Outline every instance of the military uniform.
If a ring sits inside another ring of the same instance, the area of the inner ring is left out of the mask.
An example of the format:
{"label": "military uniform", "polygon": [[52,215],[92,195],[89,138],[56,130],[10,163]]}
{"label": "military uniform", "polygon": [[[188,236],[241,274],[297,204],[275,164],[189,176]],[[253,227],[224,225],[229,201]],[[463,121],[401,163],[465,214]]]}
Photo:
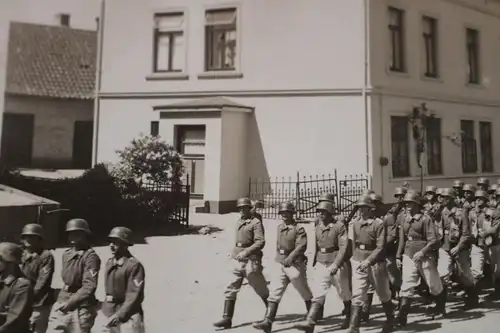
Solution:
{"label": "military uniform", "polygon": [[500,209],[491,210],[493,209],[488,209],[485,214],[485,221],[490,222],[491,220],[491,226],[484,226],[484,234],[485,242],[489,248],[490,264],[492,268],[492,272],[494,281],[494,292],[491,296],[496,299],[500,298]]}
{"label": "military uniform", "polygon": [[[47,331],[50,313],[53,302],[53,291],[51,287],[54,270],[54,258],[51,251],[40,248],[35,252],[30,252],[26,249],[23,253],[22,260],[20,267],[23,273],[30,281],[33,287],[34,299],[31,322],[33,333],[44,333]],[[23,229],[21,237],[32,235],[42,238],[42,227],[37,224],[28,224]]]}
{"label": "military uniform", "polygon": [[8,264],[14,264],[13,270],[8,274],[3,274],[4,276],[0,283],[0,333],[30,333],[30,318],[32,313],[33,299],[33,289],[30,282],[23,274],[17,265],[21,262],[22,249],[17,244],[9,243],[0,243],[0,259]]}
{"label": "military uniform", "polygon": [[[367,300],[367,292],[371,283],[374,287],[376,292],[383,306],[387,319],[386,323],[384,327],[384,332],[388,330],[392,329],[393,319],[393,308],[391,300],[391,294],[384,252],[385,242],[385,226],[383,221],[378,218],[364,218],[361,213],[360,216],[353,220],[351,225],[351,229],[349,233],[352,238],[353,250],[353,254],[351,258],[352,274],[352,287],[353,291],[351,321],[349,329],[349,333],[358,331],[360,323],[362,307]],[[356,205],[361,209],[374,209],[375,207],[370,198],[361,198]]]}
{"label": "military uniform", "polygon": [[[438,270],[441,277],[448,285],[454,268],[457,263],[458,275],[467,293],[466,306],[474,306],[478,299],[476,294],[474,280],[472,276],[470,265],[470,257],[469,253],[472,236],[470,228],[470,223],[465,210],[449,205],[442,210],[438,231],[441,238],[442,236],[442,245],[439,252]],[[453,190],[449,190],[444,193],[445,196],[452,197]],[[452,251],[458,251],[454,254]]]}
{"label": "military uniform", "polygon": [[[110,333],[145,333],[144,327],[142,303],[144,299],[145,277],[145,271],[143,266],[140,261],[131,255],[128,250],[119,258],[113,257],[108,260],[105,267],[104,277],[105,285],[105,298],[102,307],[102,312],[109,318],[115,316],[118,320],[118,325],[108,328]],[[128,228],[116,227],[110,231],[109,238],[117,238],[131,246],[130,239],[131,232]]]}
{"label": "military uniform", "polygon": [[477,180],[477,184],[478,188],[483,190],[487,192],[489,191],[490,183],[489,179],[482,177]]}
{"label": "military uniform", "polygon": [[[64,251],[62,258],[62,271],[61,276],[64,284],[56,302],[53,307],[51,317],[56,318],[56,325],[63,328],[69,333],[90,333],[95,321],[97,313],[97,302],[95,295],[98,283],[98,276],[101,264],[101,260],[95,251],[92,248],[88,247],[83,249],[70,248]],[[68,221],[67,227],[67,231],[84,231],[88,234],[91,234],[86,221],[79,219]],[[59,309],[64,306],[65,311],[63,313]]]}
{"label": "military uniform", "polygon": [[475,281],[477,284],[483,277],[485,258],[485,246],[483,230],[489,227],[490,221],[485,221],[485,210],[487,202],[487,193],[479,189],[475,194],[476,199],[483,201],[483,204],[476,204],[474,208],[469,211],[469,220],[471,224],[471,231],[473,238],[473,242],[471,252],[471,271]]}
{"label": "military uniform", "polygon": [[[266,300],[269,295],[267,283],[263,275],[262,258],[262,250],[265,245],[265,237],[264,228],[262,222],[257,219],[252,217],[246,218],[242,216],[237,223],[235,235],[235,244],[230,256],[229,275],[229,283],[226,288],[224,294],[225,298],[223,319],[213,324],[219,328],[231,328],[232,322],[237,295],[241,288],[245,277],[249,284],[266,304]],[[238,209],[251,209],[251,201],[247,198],[240,198],[237,203]]]}
{"label": "military uniform", "polygon": [[[402,263],[403,271],[402,285],[400,294],[401,300],[401,308],[398,317],[399,324],[403,326],[406,325],[407,317],[415,291],[419,284],[421,277],[423,277],[432,295],[437,296],[437,308],[439,312],[444,312],[444,308],[446,300],[446,294],[442,284],[436,267],[437,255],[437,249],[439,246],[439,241],[433,220],[427,214],[420,212],[414,212],[400,218],[399,245],[397,255],[398,260]],[[420,199],[418,195],[414,193],[409,193],[405,198],[405,202],[420,204]],[[417,253],[419,253],[419,261],[413,259]]]}

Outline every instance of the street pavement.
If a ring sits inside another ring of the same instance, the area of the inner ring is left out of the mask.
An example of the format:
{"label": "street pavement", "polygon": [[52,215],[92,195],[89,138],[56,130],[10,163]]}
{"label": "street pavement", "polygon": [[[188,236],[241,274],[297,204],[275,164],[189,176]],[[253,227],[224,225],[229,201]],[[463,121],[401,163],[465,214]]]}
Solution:
{"label": "street pavement", "polygon": [[[147,244],[137,244],[131,248],[131,252],[144,264],[146,271],[146,289],[144,305],[146,329],[147,333],[164,333],[168,332],[189,333],[208,333],[217,331],[212,327],[212,322],[219,319],[222,313],[224,288],[227,281],[227,269],[228,255],[234,242],[234,234],[237,215],[191,214],[191,225],[209,225],[223,230],[206,235],[193,234],[187,235],[150,237],[146,240]],[[467,332],[496,333],[500,332],[500,302],[466,312],[450,310],[448,318],[437,321],[429,321],[423,314],[423,305],[417,305],[409,318],[409,324],[403,332],[435,332],[450,333]],[[258,332],[250,325],[254,321],[262,319],[265,311],[263,303],[249,286],[244,286],[239,294],[233,323],[234,327],[228,332],[241,333]],[[305,313],[305,305],[295,290],[290,286],[281,302],[273,332],[300,332],[292,327]],[[327,299],[324,321],[316,327],[316,332],[329,332],[340,331],[342,303],[332,288]],[[266,278],[271,277],[277,266],[273,263],[276,238],[276,226],[278,221],[264,220],[267,244],[265,250],[263,262]],[[361,332],[379,332],[385,319],[378,301],[374,301],[373,318],[370,324],[362,327]],[[55,254],[56,258],[56,272],[53,283],[54,288],[60,288],[62,284],[60,274],[62,249],[58,249]],[[92,332],[107,332],[104,328],[105,319],[100,313]],[[104,264],[111,254],[106,246],[96,248]],[[310,258],[313,248],[313,226],[307,225],[309,244],[308,252]],[[96,297],[102,300],[104,295],[103,274],[100,274],[100,282]]]}

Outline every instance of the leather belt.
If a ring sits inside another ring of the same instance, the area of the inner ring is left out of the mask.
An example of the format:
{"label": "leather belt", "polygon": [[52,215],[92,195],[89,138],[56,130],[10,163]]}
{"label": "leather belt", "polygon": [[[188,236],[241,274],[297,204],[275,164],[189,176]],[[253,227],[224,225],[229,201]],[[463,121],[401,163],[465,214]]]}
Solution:
{"label": "leather belt", "polygon": [[123,303],[123,300],[121,299],[119,299],[111,295],[106,295],[105,298],[105,302],[110,303],[114,303],[116,304]]}
{"label": "leather belt", "polygon": [[419,237],[416,237],[408,236],[408,240],[413,241],[423,241],[425,240]]}
{"label": "leather belt", "polygon": [[374,246],[367,244],[356,243],[356,248],[358,248],[362,250],[365,250],[372,251],[376,249],[376,246]]}
{"label": "leather belt", "polygon": [[250,246],[247,246],[241,242],[237,242],[235,245],[236,247],[243,248],[247,248]]}
{"label": "leather belt", "polygon": [[320,248],[319,251],[321,253],[332,253],[339,250],[338,247],[332,247],[330,248]]}
{"label": "leather belt", "polygon": [[74,293],[80,289],[79,287],[71,286],[67,285],[63,285],[62,290],[66,292],[73,293]]}
{"label": "leather belt", "polygon": [[278,253],[282,255],[287,255],[291,253],[291,251],[288,251],[284,249],[277,249]]}

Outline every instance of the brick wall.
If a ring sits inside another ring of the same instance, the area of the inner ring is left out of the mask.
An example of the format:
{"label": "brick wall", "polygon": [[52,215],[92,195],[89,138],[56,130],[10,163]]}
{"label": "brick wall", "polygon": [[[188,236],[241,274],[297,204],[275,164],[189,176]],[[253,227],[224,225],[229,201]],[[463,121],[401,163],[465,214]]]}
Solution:
{"label": "brick wall", "polygon": [[74,125],[75,121],[89,121],[93,119],[93,100],[69,100],[40,98],[20,96],[11,96],[7,95],[5,98],[5,105],[4,112],[22,114],[34,114],[35,116],[33,147],[33,167],[46,168],[71,168],[72,160]]}

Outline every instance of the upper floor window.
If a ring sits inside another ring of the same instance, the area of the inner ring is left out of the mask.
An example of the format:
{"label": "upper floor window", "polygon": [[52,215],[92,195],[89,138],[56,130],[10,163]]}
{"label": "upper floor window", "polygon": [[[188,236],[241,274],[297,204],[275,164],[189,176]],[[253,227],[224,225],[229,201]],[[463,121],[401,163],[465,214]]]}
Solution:
{"label": "upper floor window", "polygon": [[462,154],[462,169],[464,173],[473,173],[477,172],[477,148],[475,136],[474,125],[474,121],[470,120],[461,120],[461,124],[462,142],[461,146]]}
{"label": "upper floor window", "polygon": [[434,18],[425,16],[422,18],[423,30],[423,40],[425,56],[425,76],[434,78],[438,77],[438,62],[437,27],[437,20]]}
{"label": "upper floor window", "polygon": [[390,6],[388,10],[389,14],[389,25],[388,25],[390,45],[390,70],[398,72],[404,72],[406,68],[405,67],[405,51],[404,28],[404,11]]}
{"label": "upper floor window", "polygon": [[185,39],[184,32],[185,18],[183,13],[164,13],[155,15],[154,42],[153,72],[157,73],[174,72],[183,72],[185,69],[185,62],[186,58],[185,49]]}
{"label": "upper floor window", "polygon": [[492,122],[480,122],[479,125],[480,147],[481,153],[481,160],[482,172],[494,172],[493,161],[493,149],[492,144],[493,146],[492,133]]}
{"label": "upper floor window", "polygon": [[205,32],[205,71],[230,70],[236,70],[237,42],[237,12],[235,8],[225,8],[223,9],[208,10],[206,13]]}
{"label": "upper floor window", "polygon": [[442,147],[441,124],[441,118],[429,118],[427,125],[427,137],[426,135],[427,143],[427,166],[429,175],[438,175],[443,173],[442,166]]}
{"label": "upper floor window", "polygon": [[408,118],[403,116],[391,116],[391,139],[392,161],[392,171],[393,177],[406,177],[410,176],[409,157],[410,152],[409,147],[409,129]]}
{"label": "upper floor window", "polygon": [[480,46],[479,41],[479,31],[474,29],[468,28],[466,30],[466,44],[468,72],[468,83],[475,84],[480,84],[480,71],[479,50]]}

